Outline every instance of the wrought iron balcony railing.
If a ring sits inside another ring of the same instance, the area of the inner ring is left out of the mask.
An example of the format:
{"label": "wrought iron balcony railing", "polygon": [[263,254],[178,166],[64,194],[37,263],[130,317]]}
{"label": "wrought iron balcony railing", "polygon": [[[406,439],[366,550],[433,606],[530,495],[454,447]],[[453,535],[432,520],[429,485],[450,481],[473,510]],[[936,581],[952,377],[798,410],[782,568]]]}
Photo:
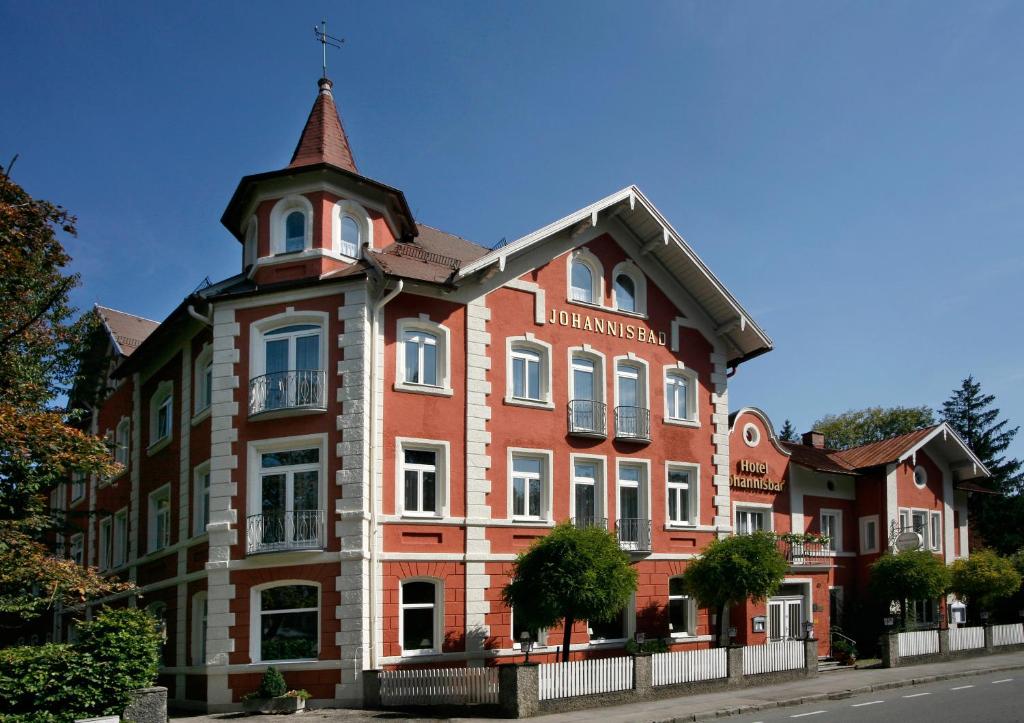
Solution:
{"label": "wrought iron balcony railing", "polygon": [[568,404],[568,431],[571,435],[603,438],[607,437],[606,416],[607,407],[604,403],[591,400],[571,400]]}
{"label": "wrought iron balcony railing", "polygon": [[651,551],[651,520],[644,518],[624,518],[616,521],[616,533],[621,549],[632,551]]}
{"label": "wrought iron balcony railing", "polygon": [[615,439],[622,440],[645,442],[650,441],[650,414],[649,409],[629,406],[617,406],[615,410]]}
{"label": "wrought iron balcony railing", "polygon": [[324,510],[295,510],[293,511],[277,511],[248,516],[246,522],[246,544],[247,554],[295,550],[315,550],[324,548]]}
{"label": "wrought iron balcony railing", "polygon": [[580,529],[598,528],[606,530],[608,529],[608,522],[607,518],[589,517],[576,517],[571,519],[571,523],[575,528]]}
{"label": "wrought iron balcony railing", "polygon": [[325,372],[321,370],[290,370],[261,375],[249,380],[249,417],[277,410],[292,409],[326,409],[326,395]]}
{"label": "wrought iron balcony railing", "polygon": [[831,559],[835,554],[828,543],[818,542],[778,540],[779,549],[789,564],[794,566],[805,565],[824,565],[831,564]]}

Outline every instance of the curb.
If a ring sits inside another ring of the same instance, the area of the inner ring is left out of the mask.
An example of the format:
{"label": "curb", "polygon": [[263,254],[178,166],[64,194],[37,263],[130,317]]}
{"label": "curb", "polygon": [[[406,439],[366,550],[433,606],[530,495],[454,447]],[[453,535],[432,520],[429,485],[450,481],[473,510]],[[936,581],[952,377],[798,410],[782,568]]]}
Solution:
{"label": "curb", "polygon": [[801,705],[806,703],[845,699],[858,695],[879,691],[889,690],[960,678],[1024,669],[1024,663],[926,676],[886,682],[836,691],[756,704],[736,706],[669,718],[657,719],[645,719],[646,723],[687,723],[714,719],[756,712],[768,709]]}

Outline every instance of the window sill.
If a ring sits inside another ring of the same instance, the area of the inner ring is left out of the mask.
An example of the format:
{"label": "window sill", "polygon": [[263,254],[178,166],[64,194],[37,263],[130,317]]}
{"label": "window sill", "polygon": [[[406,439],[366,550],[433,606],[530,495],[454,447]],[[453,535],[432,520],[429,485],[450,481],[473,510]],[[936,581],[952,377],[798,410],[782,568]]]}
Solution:
{"label": "window sill", "polygon": [[191,426],[196,426],[211,416],[212,409],[212,405],[211,405],[206,407],[206,408],[195,413],[191,420]]}
{"label": "window sill", "polygon": [[671,425],[692,428],[700,428],[701,424],[699,420],[677,419],[676,418],[664,417],[662,422],[667,425]]}
{"label": "window sill", "polygon": [[700,531],[700,527],[698,522],[691,523],[671,522],[664,525],[663,529],[667,531]]}
{"label": "window sill", "polygon": [[587,641],[590,647],[615,647],[623,645],[630,639],[623,636],[623,638],[609,639],[596,639]]}
{"label": "window sill", "polygon": [[568,304],[619,315],[640,320],[649,320],[649,316],[645,313],[624,311],[611,306],[567,298],[566,303]]}
{"label": "window sill", "polygon": [[518,526],[544,528],[552,528],[555,526],[553,521],[541,519],[523,518],[517,518],[513,517],[508,520],[509,523]]}
{"label": "window sill", "polygon": [[506,396],[504,400],[504,405],[539,409],[546,410],[554,410],[555,406],[553,402],[547,401],[532,400]]}
{"label": "window sill", "polygon": [[402,382],[395,382],[393,386],[394,391],[414,393],[418,394],[449,397],[453,396],[453,389],[449,387],[437,387],[431,386],[410,384]]}
{"label": "window sill", "polygon": [[284,666],[290,664],[306,664],[320,661],[319,657],[313,658],[294,659],[276,660],[255,660],[250,663],[250,665],[257,666],[266,666],[270,665],[277,666]]}
{"label": "window sill", "polygon": [[151,456],[169,446],[173,438],[171,435],[165,437],[150,444],[146,451],[147,456]]}
{"label": "window sill", "polygon": [[708,635],[696,635],[689,633],[670,633],[671,644],[684,644],[693,643],[708,642],[712,640],[714,636]]}
{"label": "window sill", "polygon": [[399,519],[403,520],[420,521],[433,521],[442,520],[447,517],[443,514],[428,512],[402,511],[399,516]]}
{"label": "window sill", "polygon": [[434,655],[438,655],[440,651],[436,649],[422,649],[424,650],[401,651],[401,657],[405,658],[416,657],[420,657]]}

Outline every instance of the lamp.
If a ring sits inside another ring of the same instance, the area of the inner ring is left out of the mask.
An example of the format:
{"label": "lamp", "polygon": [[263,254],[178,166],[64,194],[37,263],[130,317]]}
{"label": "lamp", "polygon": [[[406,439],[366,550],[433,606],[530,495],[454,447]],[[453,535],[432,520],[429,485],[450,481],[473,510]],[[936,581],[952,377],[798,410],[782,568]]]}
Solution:
{"label": "lamp", "polygon": [[525,655],[524,664],[529,662],[529,655],[532,649],[533,645],[529,631],[523,631],[520,636],[520,642],[521,648]]}
{"label": "lamp", "polygon": [[636,632],[634,638],[637,645],[641,646],[645,643],[646,637],[644,632]]}
{"label": "lamp", "polygon": [[809,640],[813,639],[813,629],[814,625],[812,621],[806,621],[803,623],[803,627],[805,635],[805,639]]}

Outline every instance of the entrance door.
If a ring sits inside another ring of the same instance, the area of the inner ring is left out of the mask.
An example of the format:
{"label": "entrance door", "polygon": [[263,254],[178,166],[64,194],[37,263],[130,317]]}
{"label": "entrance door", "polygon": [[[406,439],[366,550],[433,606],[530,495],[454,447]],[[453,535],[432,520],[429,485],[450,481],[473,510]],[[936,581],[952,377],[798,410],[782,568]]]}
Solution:
{"label": "entrance door", "polygon": [[769,642],[776,642],[788,640],[797,640],[802,639],[802,624],[804,619],[802,598],[771,598],[768,605],[768,636]]}

